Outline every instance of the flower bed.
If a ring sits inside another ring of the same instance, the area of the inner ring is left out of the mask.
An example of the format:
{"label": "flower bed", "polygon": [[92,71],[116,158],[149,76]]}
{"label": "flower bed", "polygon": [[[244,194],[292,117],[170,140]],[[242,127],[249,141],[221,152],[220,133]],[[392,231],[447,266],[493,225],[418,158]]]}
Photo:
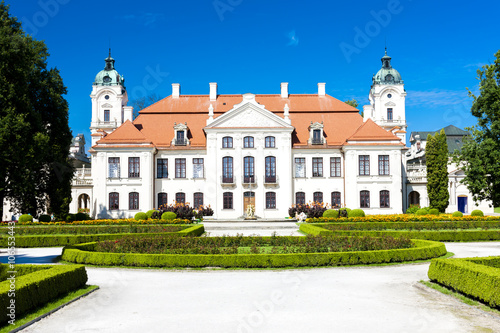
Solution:
{"label": "flower bed", "polygon": [[[275,267],[332,266],[362,264],[372,264],[407,261],[434,258],[446,254],[446,247],[441,243],[419,240],[412,240],[412,247],[403,247],[408,245],[407,240],[401,240],[405,245],[399,249],[359,250],[364,247],[370,249],[373,245],[373,238],[353,250],[353,244],[363,240],[349,237],[341,238],[330,238],[339,240],[343,245],[337,248],[342,252],[327,252],[335,248],[328,240],[321,241],[313,237],[227,237],[217,241],[212,238],[204,238],[199,247],[185,247],[179,246],[175,249],[169,248],[167,244],[159,248],[168,253],[151,253],[150,246],[155,245],[151,242],[144,242],[141,251],[150,253],[120,253],[98,252],[97,248],[109,251],[114,249],[128,251],[127,244],[123,242],[114,247],[112,243],[99,244],[95,242],[66,247],[63,251],[62,259],[71,262],[101,265],[147,267],[257,267],[261,268]],[[308,253],[300,252],[300,248],[312,250],[314,244],[319,247]],[[244,254],[237,254],[242,247],[246,247],[248,252]],[[284,247],[290,247],[285,253]],[[180,254],[171,253],[179,250]]]}
{"label": "flower bed", "polygon": [[[195,223],[193,220],[183,219],[164,220],[158,219],[136,220],[134,219],[101,219],[97,220],[72,221],[68,222],[63,221],[57,222],[21,222],[17,221],[16,226],[27,225],[33,226],[50,225],[125,225],[136,224],[140,225],[157,224],[190,224]],[[7,225],[8,221],[2,221],[0,225]]]}
{"label": "flower bed", "polygon": [[482,258],[439,259],[432,260],[429,268],[428,275],[431,280],[465,294],[481,300],[492,307],[500,308],[500,257],[484,257]]}
{"label": "flower bed", "polygon": [[500,216],[484,216],[482,217],[469,215],[461,217],[454,217],[450,214],[432,215],[422,215],[400,214],[395,214],[391,215],[368,215],[364,217],[336,218],[329,218],[325,217],[311,218],[306,219],[306,223],[329,223],[352,222],[411,222],[442,221],[500,221]]}
{"label": "flower bed", "polygon": [[319,235],[358,236],[370,236],[375,237],[387,235],[395,237],[399,237],[404,236],[413,239],[423,239],[437,241],[473,241],[500,240],[500,222],[490,221],[464,221],[460,222],[417,222],[357,223],[324,223],[310,224],[304,223],[300,225],[300,230],[306,234]]}
{"label": "flower bed", "polygon": [[[24,235],[16,236],[16,247],[24,248],[33,247],[45,247],[64,246],[88,242],[120,239],[124,237],[139,238],[158,234],[171,237],[198,236],[204,233],[204,225],[192,225],[184,226],[181,225],[172,227],[176,228],[180,228],[176,231],[167,231],[167,226],[162,226],[162,230],[157,230],[157,226],[153,226],[155,231],[147,232],[141,232],[148,229],[138,227],[134,232],[134,228],[132,225],[132,230],[122,233],[108,233],[86,234],[54,234],[32,235]],[[0,247],[7,247],[8,235],[4,234],[0,239]],[[13,230],[17,231],[17,227]]]}

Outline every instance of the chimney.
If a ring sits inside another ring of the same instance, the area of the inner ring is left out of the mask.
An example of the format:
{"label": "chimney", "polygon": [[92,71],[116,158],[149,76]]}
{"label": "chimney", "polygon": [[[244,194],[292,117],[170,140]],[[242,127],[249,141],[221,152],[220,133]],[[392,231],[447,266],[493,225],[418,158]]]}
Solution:
{"label": "chimney", "polygon": [[318,83],[318,96],[325,96],[326,94],[326,83]]}
{"label": "chimney", "polygon": [[210,87],[210,101],[216,101],[217,99],[217,83],[216,83],[212,82],[214,83],[209,83]]}
{"label": "chimney", "polygon": [[288,84],[287,82],[283,82],[282,84],[281,82],[281,98],[287,98],[289,97],[288,90]]}
{"label": "chimney", "polygon": [[179,98],[180,94],[180,84],[178,83],[173,83],[172,86],[172,98]]}

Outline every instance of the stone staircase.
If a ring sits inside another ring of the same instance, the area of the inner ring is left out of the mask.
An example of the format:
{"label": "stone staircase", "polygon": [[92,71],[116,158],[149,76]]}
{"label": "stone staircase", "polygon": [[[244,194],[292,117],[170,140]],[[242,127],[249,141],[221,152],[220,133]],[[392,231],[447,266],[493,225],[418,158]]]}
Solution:
{"label": "stone staircase", "polygon": [[274,233],[280,236],[303,236],[299,231],[299,227],[294,220],[266,220],[260,219],[255,221],[245,220],[212,220],[214,221],[206,220],[202,222],[205,228],[205,232],[210,236],[223,236],[221,235],[235,236],[239,234],[246,236],[254,235],[263,236],[270,236]]}

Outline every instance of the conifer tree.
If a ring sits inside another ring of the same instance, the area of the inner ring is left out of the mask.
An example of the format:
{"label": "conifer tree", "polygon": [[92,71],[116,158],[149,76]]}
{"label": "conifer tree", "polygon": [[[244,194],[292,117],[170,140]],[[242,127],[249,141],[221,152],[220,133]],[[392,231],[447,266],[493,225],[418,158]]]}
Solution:
{"label": "conifer tree", "polygon": [[427,171],[427,190],[431,208],[435,208],[443,213],[449,204],[448,179],[448,173],[447,169],[448,159],[448,148],[446,140],[446,135],[443,128],[441,131],[433,136],[428,135],[425,151]]}

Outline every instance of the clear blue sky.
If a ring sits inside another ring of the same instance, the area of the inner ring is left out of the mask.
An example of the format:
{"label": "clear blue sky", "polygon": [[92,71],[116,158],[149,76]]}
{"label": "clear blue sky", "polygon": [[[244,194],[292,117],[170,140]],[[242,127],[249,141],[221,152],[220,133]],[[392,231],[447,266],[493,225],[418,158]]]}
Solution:
{"label": "clear blue sky", "polygon": [[451,124],[462,128],[477,123],[470,113],[471,100],[465,87],[477,92],[476,69],[494,60],[494,53],[500,49],[500,35],[498,25],[499,2],[494,0],[471,2],[416,0],[364,1],[326,1],[218,0],[166,1],[26,0],[19,1],[7,0],[12,14],[22,21],[25,30],[46,43],[50,51],[49,66],[59,68],[68,92],[70,126],[74,134],[83,133],[90,142],[91,102],[89,96],[95,75],[103,68],[110,41],[116,68],[125,78],[129,99],[152,93],[165,97],[171,94],[171,83],[181,83],[181,94],[208,94],[210,82],[218,82],[220,93],[280,93],[280,82],[289,82],[289,93],[317,93],[317,82],[326,82],[327,93],[341,100],[356,98],[363,105],[367,104],[372,75],[380,69],[386,41],[393,66],[401,73],[407,92],[406,113],[409,131],[436,130]]}

